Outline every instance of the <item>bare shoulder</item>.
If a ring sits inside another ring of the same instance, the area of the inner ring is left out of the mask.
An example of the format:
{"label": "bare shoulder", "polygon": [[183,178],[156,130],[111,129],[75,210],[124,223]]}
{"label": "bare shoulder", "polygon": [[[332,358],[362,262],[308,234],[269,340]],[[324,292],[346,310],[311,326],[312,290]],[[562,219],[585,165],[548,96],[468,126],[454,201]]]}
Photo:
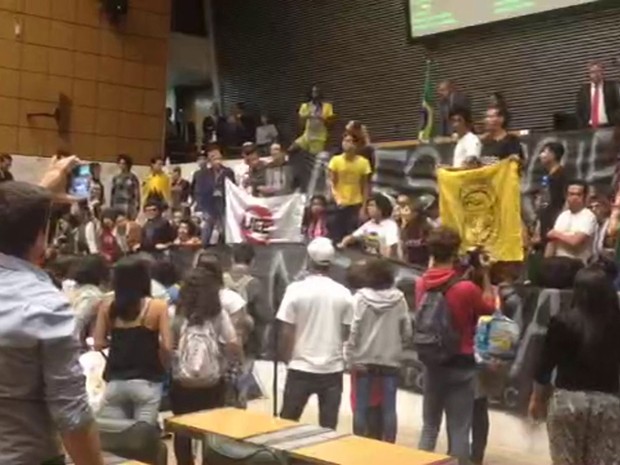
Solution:
{"label": "bare shoulder", "polygon": [[168,312],[168,306],[167,302],[161,299],[152,299],[149,304],[148,313],[145,320],[146,326],[155,329],[159,328],[159,323],[163,315]]}
{"label": "bare shoulder", "polygon": [[155,316],[160,317],[163,312],[167,312],[168,310],[168,305],[166,301],[162,299],[153,299],[150,303],[150,307],[149,314],[153,313]]}

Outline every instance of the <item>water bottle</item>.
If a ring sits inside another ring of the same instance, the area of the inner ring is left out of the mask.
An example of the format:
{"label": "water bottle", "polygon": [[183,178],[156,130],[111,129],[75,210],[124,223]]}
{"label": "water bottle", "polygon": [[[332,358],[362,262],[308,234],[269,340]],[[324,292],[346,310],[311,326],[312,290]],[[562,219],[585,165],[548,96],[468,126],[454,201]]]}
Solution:
{"label": "water bottle", "polygon": [[540,200],[540,210],[545,209],[549,206],[550,202],[549,183],[549,178],[546,174],[542,179],[542,186]]}

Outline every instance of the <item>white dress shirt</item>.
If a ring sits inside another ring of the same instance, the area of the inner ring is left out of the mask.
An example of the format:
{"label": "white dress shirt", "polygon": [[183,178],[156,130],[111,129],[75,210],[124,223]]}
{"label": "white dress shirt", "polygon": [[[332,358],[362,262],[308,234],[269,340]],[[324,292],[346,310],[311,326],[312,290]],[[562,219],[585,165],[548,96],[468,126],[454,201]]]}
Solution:
{"label": "white dress shirt", "polygon": [[[598,85],[600,89],[599,93],[598,122],[599,126],[609,124],[606,111],[605,102],[604,87],[602,82]],[[592,83],[591,84],[590,101],[591,105],[589,125],[592,126],[592,121],[591,117],[592,113],[592,103],[593,103],[596,86],[596,84]]]}

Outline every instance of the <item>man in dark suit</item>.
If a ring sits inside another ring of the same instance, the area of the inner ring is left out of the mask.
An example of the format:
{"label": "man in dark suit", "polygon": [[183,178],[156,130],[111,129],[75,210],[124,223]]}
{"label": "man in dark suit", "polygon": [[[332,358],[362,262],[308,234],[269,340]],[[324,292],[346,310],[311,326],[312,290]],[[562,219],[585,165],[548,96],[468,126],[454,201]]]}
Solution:
{"label": "man in dark suit", "polygon": [[467,96],[463,93],[457,90],[452,80],[444,80],[439,85],[437,90],[439,99],[439,108],[440,124],[438,136],[451,136],[453,132],[450,119],[450,114],[457,109],[471,113],[471,105]]}
{"label": "man in dark suit", "polygon": [[618,90],[618,84],[614,81],[604,80],[604,68],[601,63],[595,62],[589,65],[589,83],[582,85],[579,91],[577,99],[577,117],[581,128],[596,128],[609,126],[615,123],[615,116],[620,108],[620,98]]}

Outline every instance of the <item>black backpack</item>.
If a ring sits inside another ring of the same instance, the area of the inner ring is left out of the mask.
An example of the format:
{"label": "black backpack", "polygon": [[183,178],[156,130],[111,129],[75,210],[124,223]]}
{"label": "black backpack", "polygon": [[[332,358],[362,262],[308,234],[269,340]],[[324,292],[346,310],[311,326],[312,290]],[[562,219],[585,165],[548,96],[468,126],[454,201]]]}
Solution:
{"label": "black backpack", "polygon": [[445,297],[446,292],[454,285],[462,280],[458,277],[454,277],[441,286],[425,291],[417,310],[415,317],[415,327],[413,337],[413,345],[420,361],[427,366],[434,366],[443,365],[459,353],[461,337],[454,324],[452,314]]}

